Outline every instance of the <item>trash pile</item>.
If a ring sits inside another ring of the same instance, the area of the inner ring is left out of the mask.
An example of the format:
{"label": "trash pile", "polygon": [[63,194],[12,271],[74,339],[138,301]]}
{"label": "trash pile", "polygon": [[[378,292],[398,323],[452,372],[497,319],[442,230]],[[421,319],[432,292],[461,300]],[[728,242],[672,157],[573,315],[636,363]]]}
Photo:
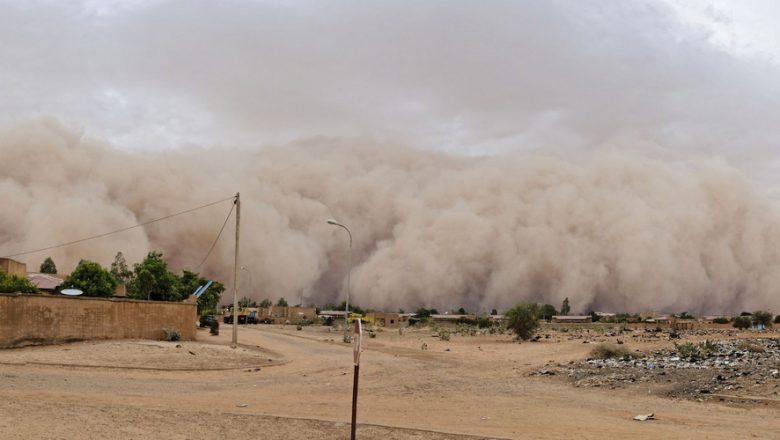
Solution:
{"label": "trash pile", "polygon": [[713,397],[738,396],[777,399],[780,394],[780,338],[769,338],[676,343],[674,349],[665,349],[644,353],[633,352],[626,350],[617,358],[593,359],[565,364],[549,363],[542,369],[530,374],[544,376],[561,376],[578,387],[602,387],[612,389],[626,387],[636,384],[646,384],[661,394],[698,400],[707,400]]}

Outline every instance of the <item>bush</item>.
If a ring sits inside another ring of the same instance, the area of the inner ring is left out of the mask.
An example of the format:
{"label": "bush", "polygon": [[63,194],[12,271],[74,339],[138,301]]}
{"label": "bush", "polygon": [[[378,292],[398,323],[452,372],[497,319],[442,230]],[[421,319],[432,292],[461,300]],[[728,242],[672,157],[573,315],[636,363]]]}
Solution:
{"label": "bush", "polygon": [[738,329],[745,329],[750,328],[752,324],[752,319],[748,316],[741,316],[737,317],[734,317],[732,326]]}
{"label": "bush", "polygon": [[779,315],[775,316],[773,323],[774,322],[776,324],[780,324],[780,315]]}
{"label": "bush", "polygon": [[181,338],[181,334],[179,330],[175,328],[163,328],[164,336],[164,340],[169,341],[179,341]]}
{"label": "bush", "polygon": [[691,342],[685,342],[687,343],[675,344],[676,349],[680,357],[685,358],[697,358],[701,355],[699,347]]}
{"label": "bush", "polygon": [[713,319],[713,323],[720,324],[728,324],[730,321],[730,319],[726,317],[719,317]]}
{"label": "bush", "polygon": [[590,358],[603,359],[619,359],[628,360],[637,356],[635,354],[625,347],[607,343],[602,343],[592,349],[590,353]]}
{"label": "bush", "polygon": [[440,340],[446,341],[450,341],[450,336],[451,334],[449,330],[445,328],[442,328],[437,331]]}
{"label": "bush", "polygon": [[765,348],[757,344],[747,341],[741,341],[737,347],[739,350],[752,352],[753,353],[765,353]]}
{"label": "bush", "polygon": [[21,277],[14,275],[8,276],[1,272],[0,273],[0,293],[38,293],[37,287],[25,277]]}
{"label": "bush", "polygon": [[508,326],[516,334],[519,339],[528,340],[532,338],[538,329],[539,323],[540,310],[538,305],[533,303],[518,304],[507,312],[506,315]]}
{"label": "bush", "polygon": [[753,315],[755,322],[762,324],[766,327],[772,327],[772,313],[765,311],[756,311]]}

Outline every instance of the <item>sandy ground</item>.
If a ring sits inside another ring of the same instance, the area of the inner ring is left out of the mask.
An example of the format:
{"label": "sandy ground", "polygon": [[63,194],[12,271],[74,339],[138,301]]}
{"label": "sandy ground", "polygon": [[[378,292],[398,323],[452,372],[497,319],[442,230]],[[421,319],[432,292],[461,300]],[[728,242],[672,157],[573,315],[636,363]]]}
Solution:
{"label": "sandy ground", "polygon": [[[0,351],[0,438],[5,439],[146,439],[218,439],[231,437],[282,439],[336,439],[349,437],[352,377],[352,348],[340,341],[341,335],[318,326],[299,330],[258,325],[239,329],[240,349],[229,349],[230,331],[226,325],[216,337],[201,329],[198,342],[168,343],[149,341],[104,341]],[[732,406],[718,403],[671,399],[658,395],[652,387],[610,390],[576,388],[568,384],[528,375],[549,362],[566,362],[585,358],[592,346],[581,341],[553,338],[535,343],[515,344],[509,335],[454,336],[444,342],[424,332],[385,331],[365,341],[361,362],[358,439],[459,439],[464,438],[591,439],[704,439],[779,438],[778,406]],[[668,341],[630,342],[626,344],[639,350],[672,344]],[[643,422],[632,421],[633,416],[653,412],[658,420]]]}

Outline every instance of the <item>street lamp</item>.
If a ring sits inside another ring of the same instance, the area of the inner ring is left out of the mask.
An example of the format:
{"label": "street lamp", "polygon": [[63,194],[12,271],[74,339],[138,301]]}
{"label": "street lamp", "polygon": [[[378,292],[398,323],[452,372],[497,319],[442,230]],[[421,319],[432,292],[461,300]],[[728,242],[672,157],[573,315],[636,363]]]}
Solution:
{"label": "street lamp", "polygon": [[351,281],[352,259],[352,235],[350,230],[344,225],[334,220],[328,220],[327,223],[331,225],[340,227],[347,231],[349,238],[349,247],[350,251],[349,256],[349,265],[345,309],[344,336],[343,341],[349,344],[350,338],[348,333],[349,319],[349,305],[350,287]]}

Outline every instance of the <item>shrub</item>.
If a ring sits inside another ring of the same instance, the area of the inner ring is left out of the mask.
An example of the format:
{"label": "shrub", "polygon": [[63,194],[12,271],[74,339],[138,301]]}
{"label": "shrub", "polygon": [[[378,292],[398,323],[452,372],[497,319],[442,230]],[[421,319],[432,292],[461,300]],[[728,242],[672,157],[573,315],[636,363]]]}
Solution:
{"label": "shrub", "polygon": [[687,358],[697,358],[701,355],[699,347],[691,342],[686,342],[679,344],[675,344],[676,349],[680,357]]}
{"label": "shrub", "polygon": [[756,311],[753,315],[755,322],[762,324],[766,327],[772,327],[772,313],[765,311]]}
{"label": "shrub", "polygon": [[8,276],[1,272],[0,273],[0,292],[5,293],[38,293],[37,287],[25,277],[21,277],[14,275]]}
{"label": "shrub", "polygon": [[720,324],[728,324],[730,321],[730,319],[726,317],[718,317],[713,319],[713,323]]}
{"label": "shrub", "polygon": [[732,326],[738,329],[745,329],[750,328],[752,324],[752,319],[748,316],[741,316],[737,317],[734,317]]}
{"label": "shrub", "polygon": [[754,353],[765,353],[765,348],[757,344],[747,341],[741,341],[737,347],[739,350],[748,351]]}
{"label": "shrub", "polygon": [[538,305],[533,303],[518,304],[507,312],[506,315],[508,327],[514,331],[518,338],[524,340],[528,340],[532,338],[536,332],[539,326],[539,322],[540,310]]}
{"label": "shrub", "polygon": [[445,328],[442,328],[437,331],[440,340],[446,341],[450,341],[450,336],[451,334],[449,330]]}
{"label": "shrub", "polygon": [[780,324],[780,315],[779,315],[775,316],[773,323],[774,322],[776,324]]}
{"label": "shrub", "polygon": [[181,338],[181,334],[179,330],[175,328],[163,328],[164,336],[164,340],[169,341],[179,341]]}
{"label": "shrub", "polygon": [[625,347],[607,343],[602,343],[592,349],[590,353],[590,358],[603,359],[622,359],[627,360],[635,357],[635,354]]}

